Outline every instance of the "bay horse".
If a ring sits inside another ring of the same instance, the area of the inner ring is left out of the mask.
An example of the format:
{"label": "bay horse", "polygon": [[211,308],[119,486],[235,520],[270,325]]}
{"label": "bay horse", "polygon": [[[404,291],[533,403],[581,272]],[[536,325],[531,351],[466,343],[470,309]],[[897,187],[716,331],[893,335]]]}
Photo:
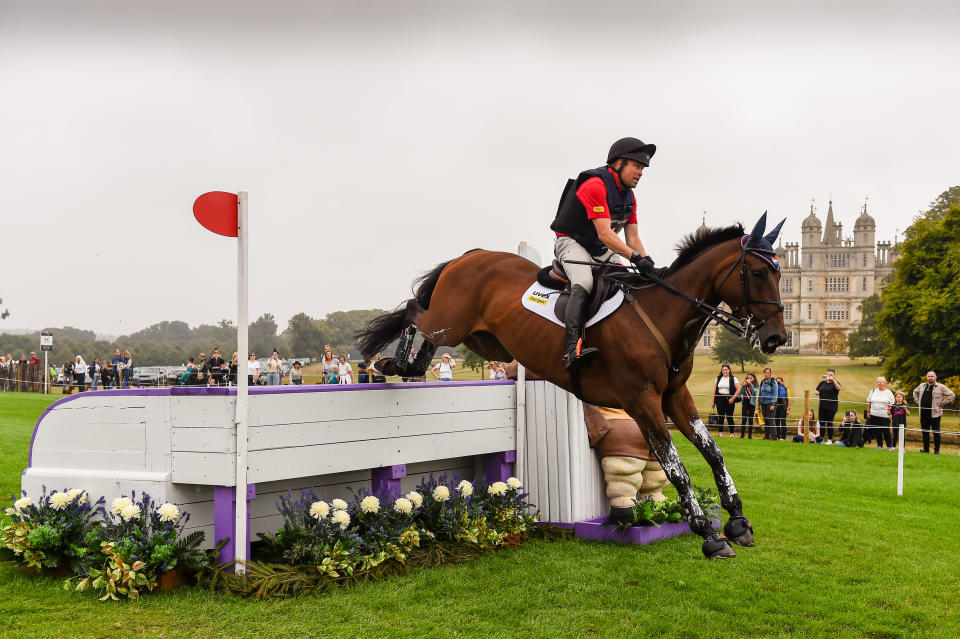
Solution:
{"label": "bay horse", "polygon": [[[680,241],[676,260],[654,284],[632,272],[626,300],[612,315],[587,330],[589,343],[601,350],[590,366],[573,377],[562,367],[563,328],[521,307],[521,297],[537,277],[538,266],[518,255],[477,249],[439,265],[415,282],[415,297],[392,312],[375,318],[357,336],[364,357],[370,357],[400,337],[397,357],[380,362],[382,373],[423,376],[437,347],[463,344],[486,360],[517,361],[541,377],[576,394],[587,403],[623,409],[636,421],[678,493],[693,531],[703,537],[702,552],[710,558],[735,556],[730,541],[746,547],[754,544],[753,531],[720,450],[700,418],[686,384],[693,367],[692,351],[710,320],[715,321],[771,353],[786,341],[779,291],[779,266],[772,248],[783,222],[765,236],[766,212],[748,235],[740,224],[718,229],[702,228]],[[715,531],[696,499],[686,470],[678,455],[665,420],[665,414],[696,447],[711,467],[724,509],[730,514],[722,533]],[[417,331],[425,338],[419,353],[408,358]],[[722,301],[730,310],[719,308]]]}

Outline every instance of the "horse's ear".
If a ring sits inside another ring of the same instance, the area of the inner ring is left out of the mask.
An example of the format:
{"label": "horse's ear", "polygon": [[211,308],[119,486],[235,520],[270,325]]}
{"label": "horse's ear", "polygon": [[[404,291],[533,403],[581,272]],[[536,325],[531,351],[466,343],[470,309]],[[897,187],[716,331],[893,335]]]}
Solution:
{"label": "horse's ear", "polygon": [[763,237],[765,231],[767,212],[765,211],[755,225],[748,238],[746,245],[753,245]]}
{"label": "horse's ear", "polygon": [[770,243],[771,247],[776,240],[782,227],[785,222],[786,218],[784,218],[771,232],[766,235],[764,239]]}

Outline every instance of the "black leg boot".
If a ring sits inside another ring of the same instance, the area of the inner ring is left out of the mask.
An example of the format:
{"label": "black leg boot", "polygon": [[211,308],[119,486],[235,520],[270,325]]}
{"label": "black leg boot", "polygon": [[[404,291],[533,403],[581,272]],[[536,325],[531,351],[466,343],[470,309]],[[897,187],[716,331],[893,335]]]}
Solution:
{"label": "black leg boot", "polygon": [[583,348],[582,343],[585,307],[588,297],[588,293],[582,286],[574,285],[571,291],[565,312],[565,353],[563,359],[565,369],[569,371],[576,367],[580,367],[588,363],[590,359],[599,353],[599,349],[592,347]]}

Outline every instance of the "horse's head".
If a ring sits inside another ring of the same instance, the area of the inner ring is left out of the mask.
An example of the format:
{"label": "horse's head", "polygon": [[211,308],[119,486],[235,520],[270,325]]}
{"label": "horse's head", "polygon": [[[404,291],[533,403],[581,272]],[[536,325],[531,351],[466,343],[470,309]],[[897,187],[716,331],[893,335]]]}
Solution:
{"label": "horse's head", "polygon": [[785,220],[780,222],[771,232],[765,234],[766,211],[749,234],[739,239],[739,253],[730,266],[725,268],[725,273],[717,290],[722,300],[731,308],[732,312],[743,323],[748,341],[758,342],[762,352],[770,354],[788,340],[783,320],[783,308],[779,291],[780,269],[773,245]]}

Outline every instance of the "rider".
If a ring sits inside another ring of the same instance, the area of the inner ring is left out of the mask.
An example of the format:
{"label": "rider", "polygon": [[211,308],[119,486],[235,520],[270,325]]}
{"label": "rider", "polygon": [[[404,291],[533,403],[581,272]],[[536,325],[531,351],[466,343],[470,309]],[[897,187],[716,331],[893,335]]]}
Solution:
{"label": "rider", "polygon": [[[645,250],[638,234],[635,197],[633,191],[656,150],[655,144],[647,144],[636,138],[627,137],[616,141],[610,148],[605,166],[581,172],[577,178],[568,180],[556,216],[550,228],[556,232],[555,255],[562,262],[572,287],[565,313],[565,341],[564,368],[569,371],[581,365],[598,353],[599,349],[592,347],[582,348],[583,325],[587,299],[594,285],[593,266],[571,262],[606,262],[618,254],[626,258],[642,273],[649,273],[655,264]],[[622,229],[625,234],[625,243],[618,235]]]}

